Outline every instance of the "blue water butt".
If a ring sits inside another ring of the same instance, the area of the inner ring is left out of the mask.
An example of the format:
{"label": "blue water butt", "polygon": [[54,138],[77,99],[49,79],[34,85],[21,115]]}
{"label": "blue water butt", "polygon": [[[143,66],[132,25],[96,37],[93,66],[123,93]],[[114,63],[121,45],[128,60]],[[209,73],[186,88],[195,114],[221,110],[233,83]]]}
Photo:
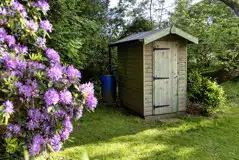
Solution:
{"label": "blue water butt", "polygon": [[112,75],[104,75],[102,76],[101,77],[101,84],[102,90],[101,92],[103,101],[107,103],[111,103],[115,102],[116,98],[116,81],[114,76]]}

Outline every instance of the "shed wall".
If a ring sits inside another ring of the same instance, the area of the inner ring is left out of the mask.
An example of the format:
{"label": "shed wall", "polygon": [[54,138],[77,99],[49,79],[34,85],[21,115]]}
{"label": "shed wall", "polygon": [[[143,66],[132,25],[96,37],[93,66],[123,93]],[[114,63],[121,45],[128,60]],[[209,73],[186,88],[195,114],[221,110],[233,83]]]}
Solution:
{"label": "shed wall", "polygon": [[170,35],[159,40],[153,42],[146,45],[144,45],[144,116],[149,116],[153,115],[153,62],[153,47],[160,48],[168,47],[172,48],[170,46],[174,45],[173,48],[177,50],[178,56],[178,61],[177,65],[178,71],[178,110],[181,111],[185,111],[186,109],[187,93],[187,55],[186,40],[177,36]]}
{"label": "shed wall", "polygon": [[136,112],[142,116],[144,115],[143,104],[143,44],[138,41],[134,41],[136,42],[131,42],[125,43],[118,45],[118,65],[119,87],[119,97],[121,101],[122,104],[127,107]]}

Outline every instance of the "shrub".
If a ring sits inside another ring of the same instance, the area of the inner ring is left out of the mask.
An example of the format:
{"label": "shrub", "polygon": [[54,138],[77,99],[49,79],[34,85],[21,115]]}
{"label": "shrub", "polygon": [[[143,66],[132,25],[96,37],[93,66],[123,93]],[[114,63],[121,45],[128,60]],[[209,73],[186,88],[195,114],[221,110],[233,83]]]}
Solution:
{"label": "shrub", "polygon": [[217,108],[223,105],[225,99],[224,96],[224,92],[222,88],[215,82],[207,78],[203,77],[197,72],[192,72],[194,73],[189,74],[188,81],[188,98],[189,102],[188,107],[189,112],[199,112],[204,115],[210,114],[211,113]]}
{"label": "shrub", "polygon": [[81,73],[77,69],[72,66],[62,65],[58,52],[51,48],[47,48],[46,40],[53,28],[50,22],[44,18],[49,8],[48,2],[41,0],[36,2],[28,0],[17,1],[15,0],[4,0],[0,2],[0,96],[0,103],[3,103],[0,107],[0,125],[5,124],[4,135],[5,133],[5,150],[8,155],[21,156],[25,155],[36,156],[43,152],[60,150],[64,141],[68,139],[70,133],[73,131],[72,120],[77,120],[82,116],[83,108],[93,112],[97,104],[97,100],[94,95],[94,87],[92,83],[80,84]]}

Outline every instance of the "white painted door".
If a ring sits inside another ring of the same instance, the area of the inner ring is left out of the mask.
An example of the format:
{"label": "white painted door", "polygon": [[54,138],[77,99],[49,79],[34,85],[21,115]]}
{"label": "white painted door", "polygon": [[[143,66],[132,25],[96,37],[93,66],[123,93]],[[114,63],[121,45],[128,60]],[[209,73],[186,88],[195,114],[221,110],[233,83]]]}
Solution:
{"label": "white painted door", "polygon": [[154,51],[154,62],[153,66],[154,70],[154,74],[153,81],[154,79],[153,93],[154,93],[153,97],[154,105],[154,114],[164,114],[177,112],[178,109],[177,104],[178,106],[177,90],[178,86],[177,79],[177,50],[172,49],[168,48],[155,48]]}

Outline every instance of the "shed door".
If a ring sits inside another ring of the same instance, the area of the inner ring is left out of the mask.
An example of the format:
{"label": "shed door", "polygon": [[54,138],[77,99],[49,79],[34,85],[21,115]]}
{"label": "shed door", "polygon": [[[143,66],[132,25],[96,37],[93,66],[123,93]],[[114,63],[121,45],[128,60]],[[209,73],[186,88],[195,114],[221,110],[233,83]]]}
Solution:
{"label": "shed door", "polygon": [[153,98],[154,104],[154,114],[164,114],[177,112],[177,90],[178,86],[177,81],[177,52],[172,50],[169,48],[156,48],[154,51],[154,78],[153,76],[154,84],[154,92]]}

